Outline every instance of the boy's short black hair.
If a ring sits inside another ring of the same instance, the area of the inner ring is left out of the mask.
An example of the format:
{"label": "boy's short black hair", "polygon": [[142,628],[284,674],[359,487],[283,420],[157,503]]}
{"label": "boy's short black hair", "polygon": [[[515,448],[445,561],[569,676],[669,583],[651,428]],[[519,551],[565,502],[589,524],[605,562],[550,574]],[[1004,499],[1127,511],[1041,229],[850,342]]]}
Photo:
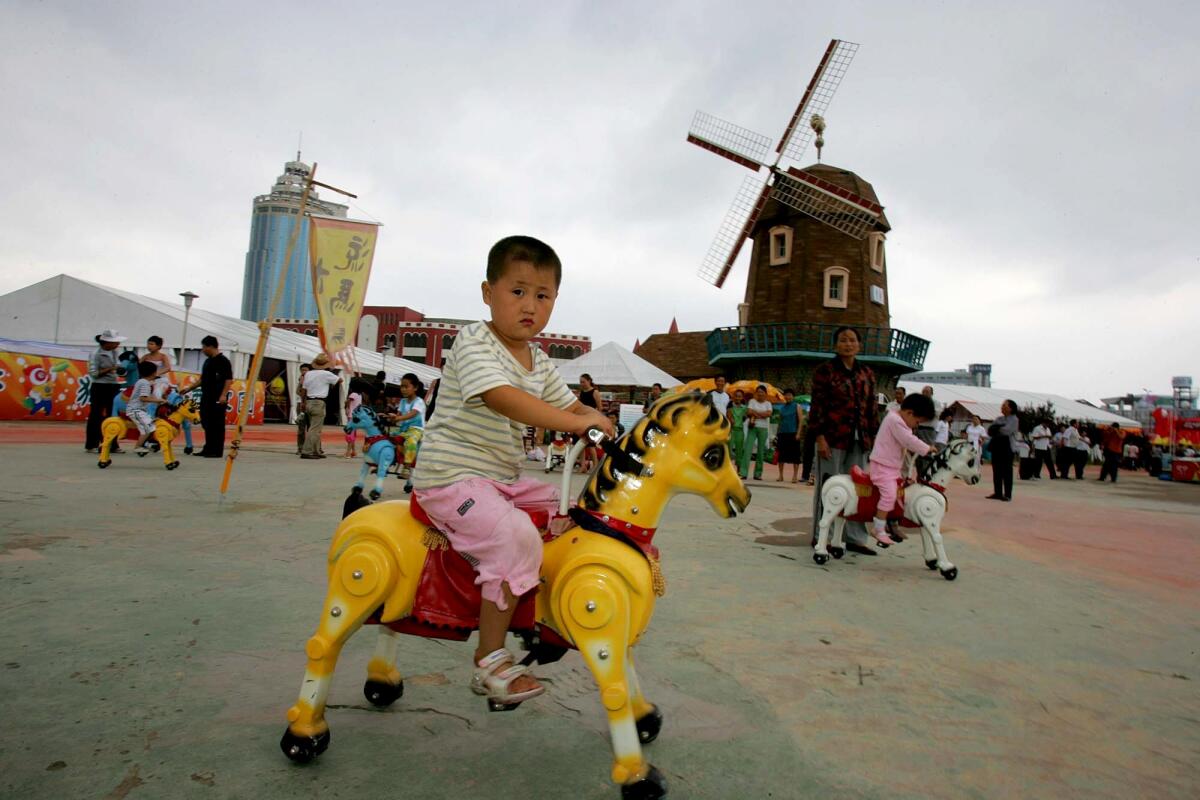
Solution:
{"label": "boy's short black hair", "polygon": [[494,283],[503,276],[512,262],[524,262],[530,264],[539,270],[553,269],[556,289],[561,283],[562,271],[561,263],[555,251],[548,245],[533,237],[517,235],[500,239],[488,253],[486,277],[489,283]]}
{"label": "boy's short black hair", "polygon": [[204,336],[201,341],[201,346],[208,346],[216,348],[219,347],[218,339],[215,336],[210,335]]}
{"label": "boy's short black hair", "polygon": [[312,369],[311,363],[303,363],[299,365],[299,370],[303,371]]}
{"label": "boy's short black hair", "polygon": [[934,419],[935,415],[935,407],[932,399],[922,394],[910,394],[905,397],[900,406],[902,410],[908,410],[919,420],[928,421]]}
{"label": "boy's short black hair", "polygon": [[138,373],[140,378],[148,378],[154,376],[158,369],[158,365],[152,362],[143,361],[138,363]]}
{"label": "boy's short black hair", "polygon": [[163,345],[163,341],[162,337],[156,335],[152,335],[147,338],[147,342],[152,343],[156,345],[161,348]]}

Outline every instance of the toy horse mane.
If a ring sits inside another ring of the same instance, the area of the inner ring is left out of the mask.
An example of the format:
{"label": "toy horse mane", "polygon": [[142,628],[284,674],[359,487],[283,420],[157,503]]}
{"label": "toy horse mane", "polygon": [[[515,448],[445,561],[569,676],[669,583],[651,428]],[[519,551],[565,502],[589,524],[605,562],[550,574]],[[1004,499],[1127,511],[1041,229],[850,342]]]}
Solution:
{"label": "toy horse mane", "polygon": [[963,445],[967,444],[966,440],[960,439],[954,439],[946,447],[939,450],[933,455],[918,457],[916,461],[918,483],[929,484],[936,473],[940,470],[949,467],[949,457]]}
{"label": "toy horse mane", "polygon": [[[617,448],[637,462],[644,462],[647,454],[657,436],[668,435],[679,428],[689,412],[699,407],[707,407],[707,415],[698,423],[706,432],[727,431],[731,428],[728,420],[716,410],[709,395],[698,392],[662,397],[652,406],[645,417],[638,421],[617,443]],[[579,499],[579,506],[588,511],[598,511],[607,498],[607,493],[617,487],[620,470],[616,469],[612,458],[604,456]]]}

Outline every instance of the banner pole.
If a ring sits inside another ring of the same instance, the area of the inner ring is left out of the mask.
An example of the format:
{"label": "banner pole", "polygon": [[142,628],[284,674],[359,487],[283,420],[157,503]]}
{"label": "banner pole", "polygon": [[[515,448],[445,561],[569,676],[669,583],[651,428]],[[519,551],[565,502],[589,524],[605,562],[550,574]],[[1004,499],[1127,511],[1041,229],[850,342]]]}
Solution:
{"label": "banner pole", "polygon": [[254,405],[255,387],[259,376],[268,338],[285,282],[284,278],[288,270],[301,229],[303,227],[307,201],[318,165],[315,161],[302,190],[296,222],[290,235],[282,266],[266,319],[259,322],[259,337],[246,382],[245,398],[239,410],[237,425],[233,440],[230,445],[220,489],[220,500],[224,501],[230,482],[232,469],[240,447],[248,414]]}

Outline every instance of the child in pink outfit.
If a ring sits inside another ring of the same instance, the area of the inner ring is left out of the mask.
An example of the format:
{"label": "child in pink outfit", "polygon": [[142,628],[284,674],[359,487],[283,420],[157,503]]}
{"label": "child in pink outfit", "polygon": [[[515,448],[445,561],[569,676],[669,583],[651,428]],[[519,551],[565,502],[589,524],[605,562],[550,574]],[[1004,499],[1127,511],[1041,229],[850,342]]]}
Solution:
{"label": "child in pink outfit", "polygon": [[880,496],[873,522],[872,536],[883,545],[895,544],[886,531],[887,514],[895,507],[899,480],[906,450],[923,456],[933,451],[932,447],[917,437],[913,432],[921,422],[931,421],[935,414],[932,399],[923,395],[908,395],[897,410],[890,411],[885,417],[878,431],[870,457],[870,475],[872,484],[879,490]]}
{"label": "child in pink outfit", "polygon": [[415,492],[428,516],[475,569],[482,596],[472,690],[504,705],[539,696],[545,689],[503,646],[518,597],[538,586],[542,552],[541,536],[522,507],[557,509],[558,495],[553,486],[520,474],[525,455],[522,443],[526,426],[579,433],[596,426],[611,437],[614,425],[602,414],[578,401],[544,352],[532,341],[548,324],[561,280],[561,263],[551,247],[531,237],[515,236],[500,240],[490,251],[482,294],[493,318],[461,328],[444,366],[436,410],[425,431],[413,479]]}

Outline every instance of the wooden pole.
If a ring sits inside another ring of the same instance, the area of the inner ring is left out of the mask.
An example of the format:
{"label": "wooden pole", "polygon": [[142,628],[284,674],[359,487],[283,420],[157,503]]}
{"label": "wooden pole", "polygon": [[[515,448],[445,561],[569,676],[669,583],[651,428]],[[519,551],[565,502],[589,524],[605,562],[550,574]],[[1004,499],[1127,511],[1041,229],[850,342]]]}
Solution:
{"label": "wooden pole", "polygon": [[290,236],[279,278],[266,319],[259,322],[259,337],[246,382],[245,400],[240,407],[235,435],[230,445],[220,489],[221,499],[225,497],[230,482],[233,465],[239,450],[248,414],[254,405],[255,387],[259,376],[272,321],[275,317],[277,306],[281,298],[286,276],[304,220],[308,196],[314,181],[317,165],[315,161],[303,188],[296,221]]}

